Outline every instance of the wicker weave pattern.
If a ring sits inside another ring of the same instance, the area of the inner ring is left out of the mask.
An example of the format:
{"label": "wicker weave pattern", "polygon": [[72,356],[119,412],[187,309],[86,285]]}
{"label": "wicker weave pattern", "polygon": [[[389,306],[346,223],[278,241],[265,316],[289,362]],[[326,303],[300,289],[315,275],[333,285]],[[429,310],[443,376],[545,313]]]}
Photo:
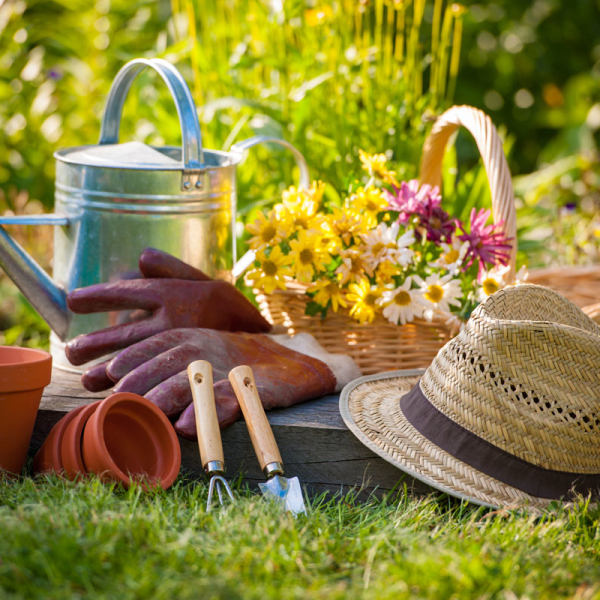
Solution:
{"label": "wicker weave pattern", "polygon": [[600,371],[592,365],[600,365],[600,328],[571,303],[556,293],[537,286],[525,285],[503,290],[491,297],[475,311],[465,329],[440,351],[421,381],[422,390],[436,407],[458,423],[494,445],[529,462],[552,470],[585,473],[600,473],[600,419],[598,413],[600,402]]}
{"label": "wicker weave pattern", "polygon": [[429,365],[441,347],[451,337],[443,321],[428,322],[419,318],[412,324],[402,326],[394,325],[379,317],[372,325],[359,325],[345,311],[329,314],[325,319],[305,315],[307,300],[304,287],[291,282],[288,290],[276,292],[268,296],[264,294],[256,295],[260,310],[267,320],[277,325],[283,325],[288,334],[293,335],[302,332],[309,332],[329,353],[341,353],[351,356],[364,374],[372,374],[396,369],[400,364],[409,368],[421,368]]}
{"label": "wicker weave pattern", "polygon": [[550,501],[532,496],[504,484],[456,459],[422,436],[406,419],[400,409],[400,398],[412,388],[419,378],[400,376],[359,385],[347,395],[347,404],[339,405],[346,423],[362,442],[391,463],[439,490],[466,498],[479,504],[494,506],[520,506],[525,504],[534,509],[547,507]]}
{"label": "wicker weave pattern", "polygon": [[582,267],[556,267],[531,270],[528,282],[549,287],[568,298],[578,306],[582,308],[600,302],[600,266],[586,266]]}
{"label": "wicker weave pattern", "polygon": [[[444,414],[479,437],[528,462],[551,470],[591,474],[600,474],[600,418],[598,409],[600,405],[600,328],[572,303],[548,289],[527,284],[507,288],[490,297],[474,312],[465,329],[444,347],[420,379],[421,389],[432,404]],[[458,460],[428,440],[411,425],[402,412],[399,399],[417,383],[419,372],[399,371],[360,379],[344,388],[340,401],[340,411],[349,427],[361,441],[391,463],[434,487],[477,503],[495,506],[527,506],[542,510],[551,500],[530,495],[500,481]]]}

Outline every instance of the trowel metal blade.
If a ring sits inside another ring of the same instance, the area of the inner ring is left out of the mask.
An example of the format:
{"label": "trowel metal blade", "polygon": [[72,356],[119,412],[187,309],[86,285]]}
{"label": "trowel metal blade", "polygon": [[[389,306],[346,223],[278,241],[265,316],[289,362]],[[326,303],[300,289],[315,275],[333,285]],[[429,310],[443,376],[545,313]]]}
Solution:
{"label": "trowel metal blade", "polygon": [[306,513],[305,505],[299,480],[295,477],[289,479],[278,475],[271,477],[266,483],[259,483],[259,487],[265,497],[277,503],[281,508],[291,512],[295,515],[302,513]]}

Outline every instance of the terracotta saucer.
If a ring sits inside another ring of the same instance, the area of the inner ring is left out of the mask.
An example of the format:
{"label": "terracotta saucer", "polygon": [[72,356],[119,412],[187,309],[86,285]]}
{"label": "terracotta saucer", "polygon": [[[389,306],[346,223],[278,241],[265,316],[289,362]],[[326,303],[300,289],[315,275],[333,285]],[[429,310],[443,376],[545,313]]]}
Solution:
{"label": "terracotta saucer", "polygon": [[115,481],[123,483],[127,487],[133,481],[140,481],[145,489],[159,485],[164,489],[170,487],[178,475],[181,464],[181,453],[178,439],[173,426],[163,412],[151,402],[143,397],[132,393],[117,393],[102,401],[85,425],[82,445],[83,461],[88,471],[97,474],[103,481]]}
{"label": "terracotta saucer", "polygon": [[86,406],[80,408],[83,410],[75,409],[78,411],[75,417],[71,419],[64,431],[60,448],[61,450],[61,457],[65,475],[68,479],[73,480],[79,476],[87,474],[87,470],[84,463],[82,453],[82,439],[84,429],[89,419],[96,410],[102,401],[98,401]]}
{"label": "terracotta saucer", "polygon": [[65,431],[70,424],[86,406],[81,406],[70,411],[54,425],[44,442],[34,457],[33,466],[33,470],[34,474],[39,474],[55,472],[56,473],[62,473],[64,468],[61,456],[61,446]]}

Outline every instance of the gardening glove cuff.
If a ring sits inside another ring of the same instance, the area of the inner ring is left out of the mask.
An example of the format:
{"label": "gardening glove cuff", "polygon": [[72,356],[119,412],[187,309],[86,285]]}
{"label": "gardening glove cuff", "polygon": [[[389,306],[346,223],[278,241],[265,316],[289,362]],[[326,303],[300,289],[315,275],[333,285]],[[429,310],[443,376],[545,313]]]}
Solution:
{"label": "gardening glove cuff", "polygon": [[305,333],[299,333],[293,337],[286,334],[266,335],[273,341],[289,349],[321,361],[326,364],[333,374],[336,380],[335,392],[340,392],[343,387],[355,379],[362,376],[362,372],[356,363],[350,356],[339,354],[332,354],[327,352],[312,335]]}

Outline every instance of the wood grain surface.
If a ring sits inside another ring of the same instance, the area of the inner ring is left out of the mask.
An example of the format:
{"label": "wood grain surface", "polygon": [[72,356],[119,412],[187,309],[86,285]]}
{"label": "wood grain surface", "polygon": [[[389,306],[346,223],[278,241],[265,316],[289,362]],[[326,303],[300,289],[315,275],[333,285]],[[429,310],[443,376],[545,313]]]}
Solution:
{"label": "wood grain surface", "polygon": [[[362,499],[373,493],[378,494],[405,485],[408,490],[417,493],[430,492],[430,488],[406,475],[367,448],[347,429],[338,409],[339,396],[326,397],[289,408],[269,411],[267,415],[289,477],[297,476],[308,493],[327,491],[335,493],[357,489]],[[110,391],[95,393],[87,392],[82,388],[78,375],[55,369],[51,384],[46,388],[35,425],[30,452],[35,453],[54,424],[71,409],[110,396]],[[238,421],[221,432],[228,478],[242,477],[245,482],[254,487],[265,479],[257,459],[244,421]],[[196,442],[180,438],[182,454],[182,469],[190,478],[205,478]]]}
{"label": "wood grain surface", "polygon": [[219,427],[214,396],[212,366],[208,361],[198,360],[189,365],[187,371],[193,397],[198,443],[202,465],[206,466],[208,462],[217,461],[224,463],[224,459],[221,435]]}
{"label": "wood grain surface", "polygon": [[262,470],[271,463],[282,463],[282,458],[257,390],[252,369],[245,365],[240,365],[229,372],[229,379],[241,408],[258,461]]}

